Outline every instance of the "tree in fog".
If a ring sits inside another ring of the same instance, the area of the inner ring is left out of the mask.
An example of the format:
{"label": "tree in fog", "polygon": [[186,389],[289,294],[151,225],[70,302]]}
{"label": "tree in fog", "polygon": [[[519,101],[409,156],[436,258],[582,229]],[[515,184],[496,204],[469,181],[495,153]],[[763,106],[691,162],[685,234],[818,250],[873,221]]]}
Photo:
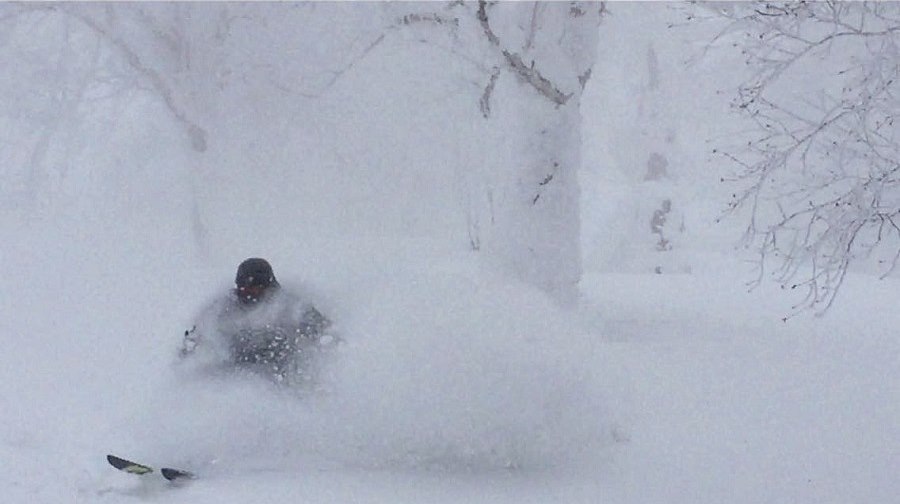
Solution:
{"label": "tree in fog", "polygon": [[[185,161],[183,178],[193,201],[192,230],[198,248],[206,245],[202,192],[227,158],[226,148],[237,139],[255,138],[257,152],[277,152],[279,134],[293,121],[292,104],[321,98],[394,37],[417,39],[441,52],[447,59],[445,78],[467,81],[471,121],[482,121],[496,145],[474,145],[475,151],[492,153],[473,166],[459,166],[464,201],[460,205],[469,247],[494,258],[501,267],[563,300],[573,300],[580,275],[578,167],[580,163],[580,96],[589,78],[596,53],[597,31],[603,7],[600,3],[498,3],[482,1],[396,4],[168,3],[6,4],[0,10],[0,22],[16,43],[0,47],[8,61],[34,69],[22,78],[38,80],[38,87],[30,89],[31,82],[3,82],[5,92],[18,94],[24,100],[10,104],[3,114],[3,125],[19,139],[29,157],[7,161],[3,178],[25,180],[18,193],[33,201],[53,192],[50,187],[71,162],[71,150],[78,150],[78,122],[93,112],[100,116],[129,95],[152,96],[176,129]],[[35,119],[23,133],[22,110]]]}
{"label": "tree in fog", "polygon": [[895,270],[900,253],[900,131],[894,121],[900,107],[900,4],[889,2],[753,2],[702,5],[693,15],[727,21],[713,45],[728,45],[745,60],[749,76],[736,94],[733,106],[753,126],[746,135],[717,151],[740,167],[733,181],[738,183],[730,207],[733,212],[747,212],[746,241],[759,251],[760,279],[770,273],[786,288],[802,290],[804,297],[796,308],[810,308],[820,313],[831,305],[852,265],[875,264],[883,277]]}
{"label": "tree in fog", "polygon": [[515,130],[506,132],[490,149],[507,154],[486,159],[466,169],[468,235],[471,248],[489,254],[511,273],[544,289],[563,303],[573,301],[581,272],[579,188],[577,174],[581,161],[581,96],[595,63],[599,26],[604,10],[603,3],[579,2],[489,2],[483,1],[403,6],[402,24],[422,27],[425,39],[446,45],[453,57],[464,63],[464,72],[473,82],[473,103],[477,103],[482,120],[500,129],[505,124],[517,124]]}

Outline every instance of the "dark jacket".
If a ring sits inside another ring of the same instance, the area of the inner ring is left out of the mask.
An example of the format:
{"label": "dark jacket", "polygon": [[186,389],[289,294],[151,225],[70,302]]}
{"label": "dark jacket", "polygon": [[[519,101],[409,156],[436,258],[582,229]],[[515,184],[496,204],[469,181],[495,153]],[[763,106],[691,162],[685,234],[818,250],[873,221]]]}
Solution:
{"label": "dark jacket", "polygon": [[186,331],[181,352],[182,357],[198,355],[209,363],[219,363],[226,367],[250,371],[268,376],[278,381],[305,381],[312,378],[313,360],[322,348],[334,342],[333,337],[325,334],[331,322],[313,306],[296,295],[277,285],[268,289],[262,298],[254,302],[241,302],[234,290],[202,311],[193,329]]}

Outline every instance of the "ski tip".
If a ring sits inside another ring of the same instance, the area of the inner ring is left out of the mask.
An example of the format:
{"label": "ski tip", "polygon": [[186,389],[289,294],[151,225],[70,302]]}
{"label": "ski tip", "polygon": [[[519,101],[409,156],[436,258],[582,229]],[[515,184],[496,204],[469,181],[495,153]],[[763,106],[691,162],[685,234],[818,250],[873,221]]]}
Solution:
{"label": "ski tip", "polygon": [[[128,473],[139,475],[149,474],[155,472],[152,467],[134,462],[114,455],[109,454],[106,458],[110,465],[119,470]],[[183,482],[181,481],[196,479],[195,474],[188,471],[167,467],[159,469],[160,474],[167,480],[173,482]]]}
{"label": "ski tip", "polygon": [[114,455],[108,454],[106,458],[109,464],[115,468],[133,474],[144,474],[153,472],[153,469],[147,466],[140,464],[118,457]]}
{"label": "ski tip", "polygon": [[186,471],[170,468],[161,468],[160,471],[164,478],[170,481],[180,481],[196,479],[196,477],[193,473]]}
{"label": "ski tip", "polygon": [[111,454],[107,454],[106,458],[109,464],[118,469],[122,469],[133,463],[129,461]]}

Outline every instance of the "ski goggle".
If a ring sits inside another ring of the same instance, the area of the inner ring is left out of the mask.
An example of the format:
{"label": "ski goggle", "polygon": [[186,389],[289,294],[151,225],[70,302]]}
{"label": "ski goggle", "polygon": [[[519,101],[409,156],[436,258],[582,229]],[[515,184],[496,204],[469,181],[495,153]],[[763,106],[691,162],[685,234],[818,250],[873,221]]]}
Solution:
{"label": "ski goggle", "polygon": [[239,296],[243,299],[245,298],[254,299],[258,298],[265,290],[266,286],[256,284],[258,285],[252,285],[238,286],[237,289]]}

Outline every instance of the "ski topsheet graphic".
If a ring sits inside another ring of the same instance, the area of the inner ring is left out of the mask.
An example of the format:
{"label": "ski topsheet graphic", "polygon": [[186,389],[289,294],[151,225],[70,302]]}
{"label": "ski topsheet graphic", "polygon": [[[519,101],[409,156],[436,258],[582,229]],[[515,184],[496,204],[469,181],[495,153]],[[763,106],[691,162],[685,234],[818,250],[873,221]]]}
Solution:
{"label": "ski topsheet graphic", "polygon": [[[115,468],[128,473],[139,475],[143,475],[153,473],[155,469],[150,466],[138,463],[112,455],[107,455],[107,461]],[[179,481],[189,479],[193,479],[197,476],[190,472],[178,469],[163,467],[160,472],[164,478],[170,481]]]}

